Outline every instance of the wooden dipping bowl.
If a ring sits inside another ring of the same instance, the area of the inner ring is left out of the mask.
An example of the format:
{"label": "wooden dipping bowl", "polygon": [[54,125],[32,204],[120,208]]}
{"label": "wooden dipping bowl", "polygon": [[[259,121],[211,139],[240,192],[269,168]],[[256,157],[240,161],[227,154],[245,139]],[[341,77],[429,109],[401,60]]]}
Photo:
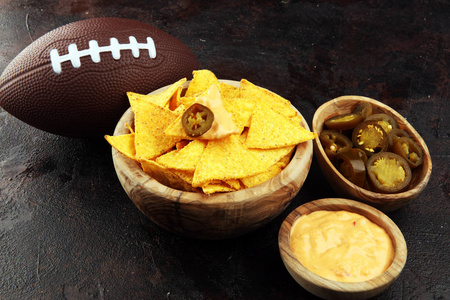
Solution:
{"label": "wooden dipping bowl", "polygon": [[[313,150],[312,140],[297,146],[290,162],[282,172],[270,180],[256,186],[235,192],[219,193],[209,195],[177,190],[163,185],[145,173],[136,162],[126,157],[113,148],[112,152],[113,162],[118,178],[129,197],[142,213],[155,223],[169,231],[184,236],[192,238],[215,240],[236,237],[252,231],[264,225],[276,217],[286,208],[302,186],[308,174],[312,160]],[[134,124],[134,114],[129,108],[120,119],[113,135],[119,135],[130,133],[125,124]],[[219,80],[228,84],[239,87],[240,81]],[[308,125],[302,117],[302,124],[306,129],[310,130]],[[168,87],[164,87],[151,93],[158,93]],[[189,82],[185,82],[186,88]]]}
{"label": "wooden dipping bowl", "polygon": [[[407,256],[407,247],[402,233],[392,220],[380,211],[370,206],[363,203],[351,200],[338,198],[327,198],[309,202],[300,206],[290,213],[283,223],[280,229],[278,239],[280,254],[284,264],[291,276],[304,288],[315,295],[325,299],[365,299],[370,298],[386,290],[397,278],[400,274],[406,262]],[[302,265],[296,258],[290,246],[290,238],[292,226],[297,218],[318,210],[337,211],[344,210],[350,212],[356,213],[364,216],[377,225],[385,229],[393,243],[394,251],[394,256],[393,261],[389,268],[382,274],[370,280],[361,282],[340,282],[324,278],[314,273]]]}
{"label": "wooden dipping bowl", "polygon": [[367,102],[371,104],[373,108],[373,114],[378,113],[385,113],[392,117],[398,124],[399,128],[405,130],[418,145],[422,148],[424,159],[422,165],[412,170],[412,179],[410,184],[408,190],[399,193],[387,194],[373,192],[355,185],[344,177],[335,167],[328,158],[324,150],[318,137],[314,141],[314,152],[322,172],[333,189],[339,197],[348,198],[361,201],[377,208],[384,212],[394,211],[410,202],[420,194],[426,186],[430,178],[432,167],[432,163],[429,151],[423,139],[408,121],[392,108],[380,102],[370,98],[359,96],[341,96],[325,103],[318,108],[314,115],[312,123],[313,131],[319,135],[324,128],[324,121],[331,117],[339,114],[350,113],[359,102]]}

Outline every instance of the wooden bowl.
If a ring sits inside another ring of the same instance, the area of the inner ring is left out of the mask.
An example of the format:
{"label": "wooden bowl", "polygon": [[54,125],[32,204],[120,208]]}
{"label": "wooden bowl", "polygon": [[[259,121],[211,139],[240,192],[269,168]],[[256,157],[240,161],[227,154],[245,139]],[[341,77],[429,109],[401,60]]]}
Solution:
{"label": "wooden bowl", "polygon": [[[300,206],[290,213],[281,226],[278,239],[280,254],[284,264],[291,276],[304,288],[315,295],[327,299],[365,299],[370,298],[386,290],[397,278],[400,274],[405,264],[407,257],[407,247],[402,233],[393,221],[380,211],[370,206],[363,203],[351,200],[338,198],[327,198],[309,202]],[[318,210],[337,211],[344,210],[362,215],[385,230],[392,240],[394,249],[394,256],[393,261],[389,268],[382,274],[370,280],[361,282],[342,282],[326,279],[314,273],[302,265],[296,258],[290,246],[290,237],[292,226],[297,218]]]}
{"label": "wooden bowl", "polygon": [[380,102],[370,98],[358,96],[342,96],[329,101],[320,106],[315,113],[313,118],[312,125],[313,131],[319,135],[324,128],[324,121],[333,116],[340,114],[351,112],[356,105],[360,102],[367,102],[373,105],[373,113],[383,113],[387,114],[397,121],[399,128],[405,130],[418,145],[422,148],[424,159],[423,164],[413,170],[413,176],[408,190],[398,193],[390,194],[376,193],[360,187],[347,180],[335,167],[328,158],[324,150],[318,137],[313,142],[315,156],[324,175],[333,189],[339,197],[348,198],[361,201],[371,205],[385,212],[393,211],[405,205],[410,202],[420,194],[426,186],[430,178],[432,167],[431,157],[427,146],[422,138],[407,120],[392,108]]}
{"label": "wooden bowl", "polygon": [[[312,140],[297,146],[290,162],[282,172],[270,180],[256,186],[235,192],[219,193],[209,195],[177,190],[163,185],[145,173],[136,162],[124,156],[113,148],[112,155],[116,173],[125,191],[136,206],[153,222],[171,232],[192,238],[205,239],[222,239],[236,237],[252,231],[264,225],[276,217],[286,208],[302,186],[306,178],[310,168],[313,152]],[[117,124],[114,135],[130,133],[124,124],[134,124],[134,115],[130,108],[125,113]],[[220,80],[237,87],[241,84],[237,81]],[[303,120],[302,125],[310,131],[308,124]],[[168,87],[164,87],[152,93],[158,93]]]}

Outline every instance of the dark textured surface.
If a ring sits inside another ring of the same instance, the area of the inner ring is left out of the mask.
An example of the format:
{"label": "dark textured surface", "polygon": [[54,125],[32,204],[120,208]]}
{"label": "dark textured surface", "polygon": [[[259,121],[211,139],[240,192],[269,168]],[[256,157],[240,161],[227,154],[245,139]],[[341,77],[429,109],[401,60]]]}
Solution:
{"label": "dark textured surface", "polygon": [[[402,231],[408,246],[408,260],[402,273],[394,285],[375,299],[450,299],[450,246],[449,123],[450,2],[446,1],[399,0],[395,1],[214,1],[104,1],[100,0],[20,1],[0,1],[0,67],[1,71],[29,43],[56,27],[81,19],[106,16],[130,18],[150,23],[180,39],[194,51],[202,67],[214,71],[219,78],[238,80],[243,78],[274,91],[293,102],[310,124],[315,110],[328,99],[347,94],[368,96],[388,104],[404,116],[424,138],[432,154],[433,170],[429,185],[419,197],[407,206],[389,215]],[[277,236],[280,225],[290,211],[305,202],[334,195],[314,161],[304,187],[283,214],[260,230],[236,239],[212,242],[186,239],[166,232],[145,219],[126,196],[115,175],[109,147],[105,141],[64,138],[37,130],[19,121],[0,109],[0,299],[275,299],[312,298],[288,275],[278,253]]]}

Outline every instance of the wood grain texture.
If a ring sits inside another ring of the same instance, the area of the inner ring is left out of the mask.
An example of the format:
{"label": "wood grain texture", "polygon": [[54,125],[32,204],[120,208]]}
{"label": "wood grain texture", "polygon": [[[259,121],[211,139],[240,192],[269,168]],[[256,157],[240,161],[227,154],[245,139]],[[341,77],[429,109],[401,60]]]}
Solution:
{"label": "wood grain texture", "polygon": [[406,131],[417,144],[422,148],[424,157],[423,164],[413,170],[412,178],[409,189],[401,193],[389,194],[376,193],[357,186],[345,178],[334,166],[328,158],[318,138],[314,139],[314,153],[326,179],[338,196],[351,199],[358,200],[371,205],[385,212],[393,211],[409,203],[421,193],[428,183],[431,175],[432,167],[432,162],[428,148],[421,136],[408,121],[392,108],[376,100],[370,98],[358,96],[341,96],[325,103],[318,108],[314,115],[312,123],[313,131],[319,134],[324,127],[324,121],[331,117],[339,114],[351,112],[356,105],[360,102],[367,102],[372,104],[373,108],[373,113],[386,113],[396,120],[400,128]]}
{"label": "wood grain texture", "polygon": [[[280,254],[284,264],[291,276],[304,288],[310,292],[320,297],[327,299],[365,299],[373,297],[387,289],[397,278],[400,274],[406,262],[407,256],[407,249],[405,240],[402,233],[395,223],[382,212],[368,205],[356,201],[339,198],[327,198],[309,202],[302,205],[290,213],[283,223],[280,229],[278,238]],[[318,210],[323,210],[336,211],[343,210],[359,214],[364,216],[379,226],[385,229],[393,242],[394,250],[394,257],[391,266],[382,274],[368,281],[352,283],[347,283],[330,280],[317,275],[302,265],[296,258],[290,247],[290,235],[292,226],[297,218]]]}
{"label": "wood grain texture", "polygon": [[[264,225],[280,214],[289,204],[301,188],[308,174],[312,160],[313,150],[312,140],[297,146],[290,163],[280,174],[268,181],[254,187],[234,192],[208,195],[201,193],[186,192],[174,189],[163,185],[145,173],[136,162],[124,156],[113,148],[112,153],[114,165],[117,175],[125,191],[133,202],[150,220],[169,231],[192,238],[207,239],[223,239],[239,236],[252,231]],[[118,122],[114,135],[128,134],[125,124],[133,124],[134,117],[130,108]],[[235,81],[220,80],[238,87],[240,83]],[[302,125],[309,130],[307,123],[303,120]],[[163,88],[152,93],[159,93]]]}

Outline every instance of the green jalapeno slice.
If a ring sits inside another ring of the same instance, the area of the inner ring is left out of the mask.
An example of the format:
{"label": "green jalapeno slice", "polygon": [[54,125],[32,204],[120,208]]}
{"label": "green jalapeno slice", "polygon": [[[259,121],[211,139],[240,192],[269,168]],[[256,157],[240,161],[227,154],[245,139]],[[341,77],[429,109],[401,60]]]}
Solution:
{"label": "green jalapeno slice", "polygon": [[408,137],[409,139],[410,135],[407,132],[399,128],[393,128],[388,134],[388,149],[392,150],[393,148],[393,146],[396,140],[401,137]]}
{"label": "green jalapeno slice", "polygon": [[398,127],[398,123],[390,116],[384,113],[379,113],[377,114],[373,114],[365,119],[365,121],[375,121],[380,125],[381,125],[387,134],[393,129]]}
{"label": "green jalapeno slice", "polygon": [[352,129],[361,122],[363,121],[363,117],[361,114],[357,113],[349,113],[345,114],[342,114],[334,116],[328,119],[324,122],[328,129],[333,130],[343,130]]}
{"label": "green jalapeno slice", "polygon": [[360,114],[362,115],[364,119],[371,115],[372,115],[373,109],[372,105],[370,103],[366,102],[359,102],[353,110],[353,111],[351,112]]}
{"label": "green jalapeno slice", "polygon": [[212,111],[207,107],[203,105],[198,103],[194,103],[183,113],[181,121],[182,121],[182,125],[187,135],[193,137],[197,137],[202,135],[210,129],[213,123],[214,119],[214,115]]}
{"label": "green jalapeno slice", "polygon": [[375,121],[364,121],[355,128],[352,133],[352,140],[354,147],[358,148],[364,151],[368,157],[376,153],[382,152],[387,150],[388,146],[388,142],[387,135],[383,128]]}
{"label": "green jalapeno slice", "polygon": [[363,187],[366,180],[366,170],[365,163],[360,152],[362,150],[354,148],[346,152],[341,153],[336,156],[336,166],[341,174],[350,181],[354,184],[360,187]]}
{"label": "green jalapeno slice", "polygon": [[412,175],[411,169],[405,159],[395,153],[389,152],[383,152],[372,155],[368,160],[367,165],[367,176],[372,187],[375,192],[386,193],[396,193],[404,191],[408,186],[411,181]]}
{"label": "green jalapeno slice", "polygon": [[409,165],[412,169],[417,167],[422,164],[423,160],[423,154],[422,150],[411,138],[405,137],[399,137],[394,143],[393,152],[399,155],[407,161]]}
{"label": "green jalapeno slice", "polygon": [[353,147],[351,140],[346,136],[338,131],[330,130],[323,130],[319,136],[319,139],[328,157],[333,160],[337,154],[348,151]]}

